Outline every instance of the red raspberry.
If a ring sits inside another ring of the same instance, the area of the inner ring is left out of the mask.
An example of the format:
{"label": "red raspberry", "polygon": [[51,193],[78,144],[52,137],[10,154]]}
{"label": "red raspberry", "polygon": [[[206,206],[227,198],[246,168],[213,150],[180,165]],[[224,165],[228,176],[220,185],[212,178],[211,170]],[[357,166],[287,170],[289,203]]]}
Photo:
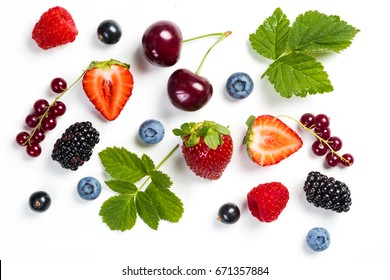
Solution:
{"label": "red raspberry", "polygon": [[57,6],[50,9],[42,14],[38,22],[36,23],[32,32],[32,37],[36,42],[40,48],[44,49],[48,49],[68,43],[73,42],[78,34],[78,31],[71,15],[67,10],[61,7]]}
{"label": "red raspberry", "polygon": [[289,199],[289,193],[287,188],[282,184],[278,182],[273,182],[269,183],[261,184],[254,188],[248,193],[247,198],[248,207],[251,212],[253,216],[263,222],[271,222],[277,219],[280,214],[286,206]]}

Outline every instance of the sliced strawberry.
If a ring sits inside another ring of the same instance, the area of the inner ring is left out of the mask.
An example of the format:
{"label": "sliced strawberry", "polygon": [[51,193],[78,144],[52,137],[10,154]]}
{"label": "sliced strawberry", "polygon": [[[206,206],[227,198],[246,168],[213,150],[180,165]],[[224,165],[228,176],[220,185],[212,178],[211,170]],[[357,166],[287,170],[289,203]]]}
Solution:
{"label": "sliced strawberry", "polygon": [[116,119],[132,94],[133,84],[133,77],[129,69],[130,65],[112,59],[110,60],[101,62],[95,61],[92,62],[84,74],[82,82],[83,88],[87,96],[95,106],[95,107],[106,119],[111,121]]}
{"label": "sliced strawberry", "polygon": [[198,176],[206,179],[213,180],[219,179],[222,175],[227,166],[231,160],[233,151],[233,143],[229,129],[212,121],[206,121],[199,123],[185,123],[178,129],[174,129],[173,132],[176,136],[180,136],[183,140],[182,153],[188,167]]}
{"label": "sliced strawberry", "polygon": [[78,35],[78,31],[74,21],[71,15],[65,8],[58,6],[51,8],[42,14],[39,20],[35,25],[32,32],[32,36],[33,40],[37,43],[39,47],[45,50],[69,43],[74,41],[77,35]]}
{"label": "sliced strawberry", "polygon": [[249,117],[247,122],[248,130],[244,142],[247,148],[247,152],[250,158],[256,163],[262,166],[269,166],[278,163],[300,149],[303,143],[301,139],[297,134],[297,133],[279,119],[273,116],[267,115],[264,115],[256,117],[253,116]]}

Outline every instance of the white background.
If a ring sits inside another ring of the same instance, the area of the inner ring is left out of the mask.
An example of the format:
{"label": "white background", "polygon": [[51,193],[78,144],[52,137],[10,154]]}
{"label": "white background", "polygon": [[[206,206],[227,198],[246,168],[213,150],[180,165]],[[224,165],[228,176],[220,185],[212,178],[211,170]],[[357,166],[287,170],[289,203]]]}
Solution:
{"label": "white background", "polygon": [[[15,1],[7,2],[0,12],[2,30],[1,73],[1,147],[2,175],[0,213],[0,254],[4,279],[151,279],[147,277],[120,276],[123,268],[144,266],[148,268],[174,267],[215,269],[219,266],[268,266],[270,274],[263,279],[284,279],[289,276],[304,279],[324,279],[330,277],[354,279],[358,276],[386,279],[390,257],[388,202],[390,191],[387,177],[389,153],[387,132],[388,90],[388,16],[383,1],[261,1],[117,1]],[[185,209],[182,219],[176,224],[161,222],[158,231],[151,230],[139,219],[132,230],[125,232],[112,232],[101,220],[98,214],[101,204],[113,194],[105,185],[99,199],[89,202],[79,199],[76,190],[77,181],[85,176],[94,176],[103,182],[105,175],[96,153],[108,146],[122,146],[138,154],[147,153],[157,163],[180,141],[170,131],[188,121],[200,121],[213,120],[230,127],[235,145],[233,159],[221,179],[211,182],[197,177],[186,167],[180,151],[161,167],[174,181],[173,190],[183,201]],[[267,80],[259,78],[270,62],[254,53],[249,46],[248,37],[277,7],[281,7],[290,20],[310,9],[336,15],[361,30],[349,48],[340,54],[330,54],[320,58],[334,86],[332,93],[301,98],[284,99],[277,94]],[[40,158],[29,158],[23,149],[15,143],[15,135],[24,129],[24,118],[30,111],[35,100],[41,98],[54,99],[48,85],[55,76],[64,77],[70,85],[93,60],[106,60],[112,58],[130,63],[135,82],[133,95],[117,120],[110,122],[103,120],[86,97],[80,83],[61,99],[67,106],[67,113],[59,119],[57,127],[47,134]],[[343,151],[353,153],[356,161],[353,167],[327,169],[323,164],[323,159],[312,156],[310,148],[313,138],[288,119],[283,120],[298,132],[305,143],[300,151],[275,166],[263,168],[250,162],[241,143],[246,130],[245,122],[249,115],[284,114],[299,118],[304,112],[325,113],[331,117],[331,131],[343,139]],[[208,78],[214,86],[214,96],[204,109],[190,113],[177,110],[169,102],[166,91],[167,78],[176,68],[186,68],[195,71],[203,55],[216,38],[209,38],[184,44],[180,61],[172,68],[158,68],[147,63],[141,55],[140,46],[142,34],[148,25],[160,19],[170,19],[180,26],[184,38],[215,32],[233,31],[232,35],[215,47],[204,64],[200,74]],[[75,172],[63,169],[49,158],[54,142],[71,123],[89,119],[101,133],[101,142],[96,146],[91,160]],[[339,214],[316,208],[306,202],[302,187],[308,171],[316,170],[345,182],[351,188],[353,203],[350,212]],[[74,43],[46,51],[39,49],[31,38],[32,28],[43,12],[56,5],[64,6],[72,15],[80,32]],[[277,221],[269,224],[261,223],[251,216],[245,205],[246,194],[258,184],[278,180],[288,187],[291,196],[286,208]],[[226,78],[235,71],[245,71],[255,80],[255,90],[246,100],[236,101],[229,99],[224,89]],[[136,137],[139,124],[150,118],[160,119],[166,130],[165,140],[154,146],[143,146]],[[109,47],[97,41],[96,30],[99,23],[108,18],[116,19],[122,27],[123,35],[118,44]],[[329,249],[320,253],[311,252],[305,245],[306,232],[314,226],[322,226],[329,230],[332,239]],[[243,209],[240,222],[230,226],[216,222],[216,213],[220,205],[230,201],[237,203]],[[28,198],[35,190],[46,190],[52,197],[51,209],[42,214],[33,213],[28,207]],[[196,277],[177,277],[192,279],[233,279],[209,275]],[[232,276],[236,279],[260,279],[256,276]]]}

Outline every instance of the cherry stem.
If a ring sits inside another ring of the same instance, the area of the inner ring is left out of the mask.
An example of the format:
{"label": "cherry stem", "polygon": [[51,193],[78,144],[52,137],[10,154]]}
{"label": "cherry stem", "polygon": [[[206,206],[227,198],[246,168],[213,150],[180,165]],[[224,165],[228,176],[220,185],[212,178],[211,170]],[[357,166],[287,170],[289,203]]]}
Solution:
{"label": "cherry stem", "polygon": [[340,154],[335,151],[334,150],[330,145],[329,142],[318,135],[316,133],[296,119],[290,116],[286,115],[280,115],[276,118],[283,117],[288,118],[294,121],[298,124],[304,129],[309,132],[317,138],[321,143],[326,143],[324,144],[328,147],[332,154],[336,154],[335,155],[341,159],[339,160],[346,162],[350,165],[351,165],[351,163],[340,155]]}
{"label": "cherry stem", "polygon": [[216,45],[231,34],[233,32],[229,31],[225,31],[227,32],[213,33],[212,33],[184,40],[183,41],[183,42],[187,42],[198,39],[213,36],[219,36],[219,39],[208,49],[203,58],[198,68],[195,73],[197,75],[198,75],[203,65],[206,58],[215,45]]}
{"label": "cherry stem", "polygon": [[[179,144],[177,144],[163,159],[155,168],[154,170],[158,170],[172,155],[179,147]],[[151,178],[149,175],[148,178],[144,181],[140,187],[139,187],[137,192],[140,191]]]}

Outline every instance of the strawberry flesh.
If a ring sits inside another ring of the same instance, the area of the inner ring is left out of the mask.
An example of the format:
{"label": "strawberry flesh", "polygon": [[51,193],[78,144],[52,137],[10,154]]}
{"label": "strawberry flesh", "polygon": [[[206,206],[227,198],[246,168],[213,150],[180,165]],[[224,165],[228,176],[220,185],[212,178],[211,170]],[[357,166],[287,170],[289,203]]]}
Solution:
{"label": "strawberry flesh", "polygon": [[40,19],[35,25],[32,32],[32,37],[39,47],[45,50],[69,43],[74,41],[77,35],[78,35],[78,31],[74,21],[71,15],[65,8],[58,6],[51,8],[41,15]]}
{"label": "strawberry flesh", "polygon": [[108,60],[110,61],[98,62],[92,62],[89,68],[85,73],[82,82],[83,88],[87,96],[104,118],[110,121],[115,120],[121,112],[132,94],[133,84],[133,77],[129,69],[129,65],[120,62],[115,60]]}
{"label": "strawberry flesh", "polygon": [[276,164],[285,159],[300,149],[303,144],[302,139],[297,134],[297,133],[279,119],[273,116],[267,115],[263,115],[256,118],[250,117],[247,122],[248,128],[247,134],[244,140],[247,148],[247,152],[250,158],[256,163],[262,166],[267,166]]}

